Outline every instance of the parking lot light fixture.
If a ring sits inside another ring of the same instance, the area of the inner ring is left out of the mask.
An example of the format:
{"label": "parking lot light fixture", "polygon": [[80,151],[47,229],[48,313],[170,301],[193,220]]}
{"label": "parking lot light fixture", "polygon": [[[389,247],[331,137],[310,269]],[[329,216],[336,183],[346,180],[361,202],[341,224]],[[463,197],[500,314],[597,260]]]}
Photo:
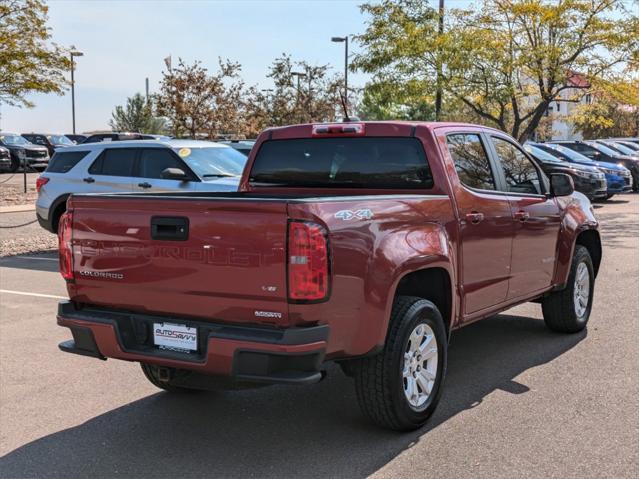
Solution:
{"label": "parking lot light fixture", "polygon": [[337,43],[345,43],[344,68],[344,102],[348,108],[348,36],[343,37],[332,37],[330,41]]}

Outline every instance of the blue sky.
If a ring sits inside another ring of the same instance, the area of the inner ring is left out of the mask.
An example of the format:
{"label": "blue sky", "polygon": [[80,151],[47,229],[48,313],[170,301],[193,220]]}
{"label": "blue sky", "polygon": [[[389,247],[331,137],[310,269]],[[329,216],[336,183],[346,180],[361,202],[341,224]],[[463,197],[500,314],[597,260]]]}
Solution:
{"label": "blue sky", "polygon": [[[363,32],[365,19],[358,7],[364,0],[63,0],[49,0],[49,22],[55,42],[65,46],[74,45],[86,55],[76,60],[76,123],[78,132],[107,128],[114,106],[125,102],[127,97],[144,90],[145,77],[149,78],[152,92],[156,89],[164,66],[163,59],[170,54],[176,62],[179,56],[189,62],[200,60],[208,68],[215,69],[218,57],[229,58],[243,64],[243,77],[248,85],[259,84],[263,89],[270,86],[266,74],[273,59],[285,52],[297,59],[303,59],[316,64],[331,64],[340,72],[343,64],[343,45],[330,42],[330,37]],[[32,109],[20,109],[3,105],[0,128],[5,131],[27,132],[31,131],[67,133],[71,131],[71,101],[69,92],[65,96],[35,95],[31,98],[37,105]],[[364,85],[365,75],[351,74],[348,81],[354,85]],[[470,0],[445,0],[448,7],[468,6]]]}
{"label": "blue sky", "polygon": [[[171,53],[175,62],[179,56],[188,61],[198,60],[211,69],[215,68],[218,57],[230,58],[243,64],[243,76],[247,84],[259,84],[264,88],[270,86],[265,76],[273,59],[284,52],[313,63],[329,63],[341,70],[343,63],[343,45],[330,42],[330,36],[360,33],[363,29],[363,17],[359,11],[360,0],[308,1],[251,1],[247,0],[225,1],[100,1],[54,0],[49,2],[49,17],[54,41],[63,45],[74,45],[86,55],[77,59],[76,75],[76,122],[78,131],[105,129],[114,106],[125,102],[127,96],[144,91],[145,76],[150,78],[151,92],[157,87],[164,66],[163,59]],[[35,95],[31,98],[37,105],[32,109],[19,109],[3,105],[1,128],[6,131],[71,132],[71,100],[68,92],[65,96]],[[366,80],[360,75],[352,75],[352,84],[362,83]]]}

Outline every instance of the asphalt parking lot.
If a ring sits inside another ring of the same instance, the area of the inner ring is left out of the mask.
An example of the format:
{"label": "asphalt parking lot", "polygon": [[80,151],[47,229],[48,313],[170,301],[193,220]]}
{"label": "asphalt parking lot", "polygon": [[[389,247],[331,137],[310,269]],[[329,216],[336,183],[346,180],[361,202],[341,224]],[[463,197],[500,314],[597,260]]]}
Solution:
{"label": "asphalt parking lot", "polygon": [[549,332],[542,323],[540,305],[527,304],[453,333],[449,356],[449,373],[440,407],[426,427],[411,434],[390,433],[370,425],[358,411],[352,382],[333,366],[324,382],[305,387],[274,386],[258,390],[175,395],[159,392],[145,380],[137,364],[110,360],[105,362],[59,352],[56,344],[70,337],[68,331],[55,325],[56,302],[67,295],[53,255],[0,258],[0,476],[8,478],[37,477],[416,477],[639,477],[639,194],[619,196],[595,210],[602,223],[604,256],[596,287],[594,307],[587,331],[573,336]]}

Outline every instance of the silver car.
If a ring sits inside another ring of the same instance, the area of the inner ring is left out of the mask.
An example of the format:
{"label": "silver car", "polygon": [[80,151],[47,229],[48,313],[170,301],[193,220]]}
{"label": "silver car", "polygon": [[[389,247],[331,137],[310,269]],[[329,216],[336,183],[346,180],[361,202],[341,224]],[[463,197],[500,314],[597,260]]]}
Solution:
{"label": "silver car", "polygon": [[38,196],[36,203],[37,218],[41,226],[51,232],[57,232],[59,218],[66,208],[66,201],[71,193],[152,192],[187,192],[191,191],[212,192],[236,191],[247,158],[231,147],[211,142],[188,140],[138,140],[132,141],[108,142],[76,145],[56,152],[52,158],[47,169],[38,179],[36,185]]}

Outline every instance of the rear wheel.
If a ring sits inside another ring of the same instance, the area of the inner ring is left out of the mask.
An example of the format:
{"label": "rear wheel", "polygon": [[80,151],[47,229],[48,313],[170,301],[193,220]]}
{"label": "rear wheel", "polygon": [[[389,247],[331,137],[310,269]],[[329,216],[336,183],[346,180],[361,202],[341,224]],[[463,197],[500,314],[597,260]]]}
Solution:
{"label": "rear wheel", "polygon": [[388,335],[382,352],[374,356],[353,361],[352,366],[358,400],[363,413],[374,422],[383,427],[396,430],[412,430],[421,427],[434,411],[441,395],[441,386],[446,372],[447,350],[446,330],[441,314],[432,302],[415,297],[401,296],[396,299],[393,307]]}
{"label": "rear wheel", "polygon": [[594,288],[594,269],[588,249],[581,245],[576,245],[567,285],[563,290],[552,293],[542,301],[542,309],[545,322],[548,327],[555,331],[569,333],[579,332],[586,327],[592,307]]}

